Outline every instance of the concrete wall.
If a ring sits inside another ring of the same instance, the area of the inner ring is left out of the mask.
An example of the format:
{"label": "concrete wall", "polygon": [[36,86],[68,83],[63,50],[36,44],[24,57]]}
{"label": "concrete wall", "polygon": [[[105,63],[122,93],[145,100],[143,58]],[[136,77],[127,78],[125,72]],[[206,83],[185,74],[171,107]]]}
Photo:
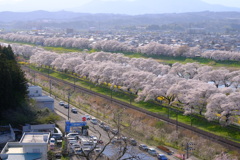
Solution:
{"label": "concrete wall", "polygon": [[24,145],[23,143],[23,149],[24,153],[38,153],[47,154],[47,152],[48,148],[46,147],[48,147],[47,144],[40,144],[42,145],[38,144],[40,145],[35,144],[31,145],[27,144],[29,145]]}
{"label": "concrete wall", "polygon": [[37,106],[41,108],[47,108],[51,110],[52,111],[54,111],[54,102],[36,102],[36,106]]}

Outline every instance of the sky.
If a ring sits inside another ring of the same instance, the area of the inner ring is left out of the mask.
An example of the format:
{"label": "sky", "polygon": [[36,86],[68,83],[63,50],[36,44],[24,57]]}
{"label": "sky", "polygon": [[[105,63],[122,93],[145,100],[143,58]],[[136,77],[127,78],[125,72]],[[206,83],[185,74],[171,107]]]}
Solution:
{"label": "sky", "polygon": [[[52,11],[69,10],[77,6],[81,6],[92,1],[93,0],[0,0],[0,11],[28,11],[41,10]],[[218,4],[232,7],[236,7],[240,8],[240,0],[202,0],[202,1],[213,4]],[[135,0],[101,0],[104,1],[137,1]]]}

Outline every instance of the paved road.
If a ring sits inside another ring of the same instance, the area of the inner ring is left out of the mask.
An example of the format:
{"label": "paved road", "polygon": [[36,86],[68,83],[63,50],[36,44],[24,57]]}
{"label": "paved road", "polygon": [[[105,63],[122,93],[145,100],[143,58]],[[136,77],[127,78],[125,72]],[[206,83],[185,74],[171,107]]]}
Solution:
{"label": "paved road", "polygon": [[[69,115],[69,120],[73,122],[80,121],[80,116],[82,115],[86,115],[87,113],[77,108],[78,112],[79,113],[73,113],[71,112],[71,108],[75,106],[70,105],[70,106],[69,110],[59,105],[60,100],[55,98],[54,101],[55,112],[65,119],[68,119],[68,113]],[[140,150],[139,150],[137,146],[128,146],[128,152],[124,155],[122,159],[129,157],[133,157],[131,156],[136,155],[142,160],[155,160],[158,158],[150,156],[149,154]],[[89,120],[88,122],[89,130],[89,134],[92,135],[99,137],[101,133],[101,138],[105,143],[109,141],[109,135],[111,138],[113,135],[111,134],[107,135],[107,133],[101,128],[97,125],[93,125]],[[115,145],[110,144],[106,149],[104,152],[105,155],[109,157],[111,157],[117,152],[119,148]],[[163,152],[158,150],[157,149],[158,153],[165,154],[168,158],[170,160],[176,160],[176,158],[175,157],[166,155],[167,154]],[[63,130],[65,125],[64,121],[61,121],[60,124],[62,126]],[[47,96],[49,94],[45,92],[44,92]],[[74,159],[77,159],[77,157],[74,157]]]}

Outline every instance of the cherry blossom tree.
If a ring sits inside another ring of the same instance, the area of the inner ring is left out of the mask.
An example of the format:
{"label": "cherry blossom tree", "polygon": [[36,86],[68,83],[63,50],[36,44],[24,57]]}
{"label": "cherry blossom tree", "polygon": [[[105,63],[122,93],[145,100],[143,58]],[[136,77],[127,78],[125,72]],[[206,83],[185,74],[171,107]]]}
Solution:
{"label": "cherry blossom tree", "polygon": [[144,87],[144,89],[140,92],[138,94],[138,98],[135,100],[139,101],[144,100],[144,101],[153,100],[157,100],[158,97],[162,97],[162,99],[166,101],[169,106],[171,102],[174,101],[175,97],[175,94],[168,94],[168,91],[171,86],[178,82],[182,80],[182,78],[177,77],[170,74],[168,74],[163,76],[157,77],[155,78],[152,83],[150,83]]}
{"label": "cherry blossom tree", "polygon": [[38,66],[42,66],[42,65],[50,67],[52,62],[58,57],[58,54],[57,53],[45,51],[46,52],[39,52],[34,55],[33,54],[30,58],[30,63],[34,63],[38,65]]}
{"label": "cherry blossom tree", "polygon": [[83,61],[81,57],[73,57],[65,59],[63,64],[62,67],[63,70],[68,71],[73,73],[75,70],[75,68],[76,66],[81,64],[82,62],[83,64]]}
{"label": "cherry blossom tree", "polygon": [[170,73],[180,77],[182,78],[189,79],[193,79],[196,74],[197,76],[198,70],[198,69],[200,66],[200,64],[198,63],[190,63],[184,64],[178,63],[174,63],[170,71]]}
{"label": "cherry blossom tree", "polygon": [[235,116],[240,116],[240,98],[239,100],[240,93],[238,92],[234,92],[229,95],[224,94],[222,93],[218,93],[214,94],[208,99],[208,103],[206,107],[207,111],[205,114],[205,115],[208,119],[209,120],[218,120],[225,125],[227,125],[231,124],[234,120]]}
{"label": "cherry blossom tree", "polygon": [[227,153],[223,152],[220,154],[215,156],[214,160],[237,160],[237,158],[235,157],[233,157]]}
{"label": "cherry blossom tree", "polygon": [[206,108],[208,98],[213,94],[219,92],[216,87],[210,84],[196,80],[188,79],[190,80],[185,80],[179,81],[179,82],[172,85],[168,91],[168,95],[175,95],[175,102],[181,106],[183,106],[184,114],[190,114],[197,113],[200,115],[202,115]]}
{"label": "cherry blossom tree", "polygon": [[232,80],[232,86],[237,89],[238,88],[240,87],[240,75],[233,77]]}

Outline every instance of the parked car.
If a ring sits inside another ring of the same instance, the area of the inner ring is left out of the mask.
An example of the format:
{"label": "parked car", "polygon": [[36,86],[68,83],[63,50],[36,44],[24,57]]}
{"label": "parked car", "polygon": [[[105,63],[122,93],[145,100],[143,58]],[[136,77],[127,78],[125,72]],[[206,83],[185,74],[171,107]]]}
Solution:
{"label": "parked car", "polygon": [[60,106],[64,106],[64,102],[62,101],[60,101],[59,104]]}
{"label": "parked car", "polygon": [[97,141],[98,144],[103,144],[103,141],[99,139]]}
{"label": "parked car", "polygon": [[85,116],[87,120],[91,120],[91,116],[87,114]]}
{"label": "parked car", "polygon": [[118,129],[112,129],[111,132],[112,134],[117,135],[119,133]]}
{"label": "parked car", "polygon": [[140,144],[139,147],[139,149],[144,151],[148,151],[148,146],[144,144]]}
{"label": "parked car", "polygon": [[149,148],[148,151],[149,154],[153,156],[157,156],[157,151],[153,148]]}
{"label": "parked car", "polygon": [[122,144],[123,141],[122,140],[120,137],[114,137],[111,142],[113,144]]}
{"label": "parked car", "polygon": [[59,133],[57,134],[63,135],[61,131],[58,127],[55,127],[54,129],[54,133]]}
{"label": "parked car", "polygon": [[129,139],[125,136],[122,136],[121,139],[125,142]]}
{"label": "parked car", "polygon": [[62,154],[60,153],[56,153],[55,156],[56,160],[61,160],[62,156]]}
{"label": "parked car", "polygon": [[56,143],[55,138],[50,138],[49,144],[50,143],[56,144],[54,143]]}
{"label": "parked car", "polygon": [[129,142],[130,144],[134,146],[138,145],[137,144],[137,141],[135,139],[131,138],[130,137]]}
{"label": "parked car", "polygon": [[168,158],[163,154],[158,154],[157,158],[159,159],[157,160],[168,160]]}
{"label": "parked car", "polygon": [[62,140],[62,134],[58,133],[54,133],[50,136],[53,138],[55,138],[55,140]]}
{"label": "parked car", "polygon": [[164,146],[157,146],[157,148],[165,152],[169,155],[175,154],[174,153],[174,152],[168,148]]}
{"label": "parked car", "polygon": [[78,142],[74,137],[70,137],[70,139],[68,136],[67,141],[68,139],[68,144],[71,145],[75,143],[79,143]]}
{"label": "parked car", "polygon": [[71,145],[71,149],[75,150],[76,149],[80,148],[81,150],[81,147],[79,143],[74,143],[72,144]]}
{"label": "parked car", "polygon": [[96,144],[98,140],[99,139],[95,136],[93,136],[90,138],[91,142],[92,140],[94,144]]}
{"label": "parked car", "polygon": [[70,138],[71,137],[76,139],[78,135],[79,137],[79,134],[77,133],[69,133],[65,136],[68,138]]}
{"label": "parked car", "polygon": [[56,141],[55,142],[55,138],[50,138],[49,142],[49,146],[50,150],[54,150]]}
{"label": "parked car", "polygon": [[96,147],[94,150],[94,151],[96,155],[100,153],[102,151],[101,147]]}
{"label": "parked car", "polygon": [[50,142],[49,147],[50,150],[54,150],[55,148],[55,143]]}
{"label": "parked car", "polygon": [[74,150],[74,154],[81,155],[83,154],[83,152],[82,148],[75,148]]}
{"label": "parked car", "polygon": [[99,124],[99,127],[102,128],[104,127],[105,123],[101,121]]}
{"label": "parked car", "polygon": [[85,154],[89,154],[92,150],[92,148],[88,147],[83,147],[82,149]]}
{"label": "parked car", "polygon": [[98,122],[98,120],[96,118],[92,118],[91,121],[92,124],[96,125]]}
{"label": "parked car", "polygon": [[64,108],[68,109],[69,107],[69,105],[68,104],[64,104]]}
{"label": "parked car", "polygon": [[71,111],[73,113],[78,113],[77,109],[76,108],[72,108]]}
{"label": "parked car", "polygon": [[106,125],[104,125],[103,130],[108,131],[110,130],[110,127]]}

